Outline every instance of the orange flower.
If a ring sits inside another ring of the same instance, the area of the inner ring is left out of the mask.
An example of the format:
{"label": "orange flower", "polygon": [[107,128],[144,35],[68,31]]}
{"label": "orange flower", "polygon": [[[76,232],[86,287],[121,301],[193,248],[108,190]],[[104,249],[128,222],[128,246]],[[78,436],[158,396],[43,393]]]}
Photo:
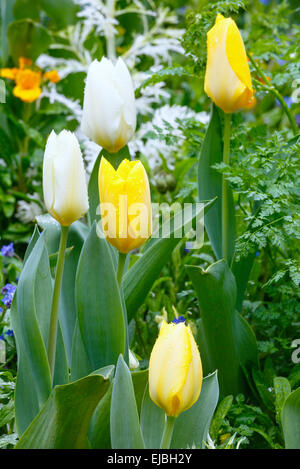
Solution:
{"label": "orange flower", "polygon": [[18,68],[4,68],[0,70],[0,75],[1,77],[13,80],[17,79],[16,78],[16,76],[18,72]]}
{"label": "orange flower", "polygon": [[19,69],[23,70],[24,68],[25,70],[26,66],[30,67],[32,64],[32,60],[30,58],[20,57],[19,58]]}
{"label": "orange flower", "polygon": [[57,71],[56,70],[52,70],[48,72],[45,72],[43,76],[43,77],[53,83],[58,83],[56,82],[60,81],[60,77]]}
{"label": "orange flower", "polygon": [[13,94],[17,97],[21,99],[22,101],[31,103],[37,99],[40,95],[42,91],[40,87],[41,76],[41,72],[36,72],[29,69],[24,69],[18,71],[16,78],[16,85],[13,90]]}

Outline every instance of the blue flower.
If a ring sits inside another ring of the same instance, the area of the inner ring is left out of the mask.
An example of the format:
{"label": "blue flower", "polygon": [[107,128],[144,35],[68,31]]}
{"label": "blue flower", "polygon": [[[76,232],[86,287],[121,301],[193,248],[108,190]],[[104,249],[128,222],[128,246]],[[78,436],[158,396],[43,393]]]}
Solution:
{"label": "blue flower", "polygon": [[9,329],[4,333],[8,336],[11,337],[15,336],[14,335],[13,330]]}
{"label": "blue flower", "polygon": [[184,251],[185,253],[189,253],[193,246],[193,243],[191,242],[186,242],[185,245]]}
{"label": "blue flower", "polygon": [[13,257],[14,255],[14,249],[13,242],[10,243],[10,244],[2,246],[1,251],[0,251],[3,256],[8,257]]}
{"label": "blue flower", "polygon": [[295,120],[298,126],[300,126],[300,114],[296,114],[295,116]]}
{"label": "blue flower", "polygon": [[172,322],[173,323],[177,324],[183,322],[187,321],[186,320],[183,316],[179,316],[179,317],[174,319]]}
{"label": "blue flower", "polygon": [[1,291],[4,296],[1,300],[4,305],[9,308],[11,305],[14,293],[15,293],[16,287],[15,285],[10,284],[6,284],[2,289]]}
{"label": "blue flower", "polygon": [[0,335],[0,340],[4,341],[5,340],[3,334]]}

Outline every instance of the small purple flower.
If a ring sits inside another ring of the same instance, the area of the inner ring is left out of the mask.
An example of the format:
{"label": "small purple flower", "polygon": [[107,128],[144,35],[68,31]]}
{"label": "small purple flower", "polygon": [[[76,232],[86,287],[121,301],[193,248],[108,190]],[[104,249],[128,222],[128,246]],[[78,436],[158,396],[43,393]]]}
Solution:
{"label": "small purple flower", "polygon": [[295,120],[298,126],[300,127],[300,114],[296,114],[295,116]]}
{"label": "small purple flower", "polygon": [[286,60],[281,59],[277,59],[277,62],[279,66],[282,66],[286,64]]}
{"label": "small purple flower", "polygon": [[14,335],[13,330],[9,329],[4,333],[8,336],[11,337],[15,336]]}
{"label": "small purple flower", "polygon": [[0,251],[3,256],[8,257],[13,257],[14,255],[14,249],[13,242],[10,243],[10,244],[2,246],[1,251]]}
{"label": "small purple flower", "polygon": [[186,242],[185,245],[184,251],[185,253],[189,253],[192,248],[193,244],[192,242]]}
{"label": "small purple flower", "polygon": [[16,288],[16,286],[11,284],[6,284],[2,289],[1,291],[4,296],[1,300],[4,305],[9,308],[11,305],[12,301]]}
{"label": "small purple flower", "polygon": [[187,321],[186,320],[183,316],[179,316],[179,317],[174,319],[172,322],[173,323],[177,324],[183,322]]}

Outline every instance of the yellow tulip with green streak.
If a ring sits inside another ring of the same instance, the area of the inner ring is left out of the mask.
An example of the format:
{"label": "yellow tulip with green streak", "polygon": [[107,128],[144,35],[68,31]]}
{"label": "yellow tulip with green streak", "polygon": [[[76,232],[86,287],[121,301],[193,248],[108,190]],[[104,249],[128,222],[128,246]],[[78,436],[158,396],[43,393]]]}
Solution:
{"label": "yellow tulip with green streak", "polygon": [[167,416],[176,417],[182,412],[190,408],[197,400],[200,394],[203,376],[200,354],[190,328],[183,322],[176,320],[176,323],[167,323],[163,321],[161,327],[160,332],[152,351],[149,364],[149,390],[151,399],[160,407],[164,410]]}
{"label": "yellow tulip with green streak", "polygon": [[143,165],[140,161],[131,161],[124,159],[116,170],[103,156],[100,165],[98,178],[100,202],[102,221],[102,228],[107,241],[115,247],[122,253],[127,253],[139,247],[150,237],[152,228],[152,218],[150,188],[147,174]]}
{"label": "yellow tulip with green streak", "polygon": [[242,37],[236,23],[230,18],[226,18],[218,13],[214,26],[207,32],[207,62],[204,88],[206,93],[218,107],[219,107],[226,113],[231,113],[236,110],[241,109],[248,109],[254,106],[255,100],[248,61]]}

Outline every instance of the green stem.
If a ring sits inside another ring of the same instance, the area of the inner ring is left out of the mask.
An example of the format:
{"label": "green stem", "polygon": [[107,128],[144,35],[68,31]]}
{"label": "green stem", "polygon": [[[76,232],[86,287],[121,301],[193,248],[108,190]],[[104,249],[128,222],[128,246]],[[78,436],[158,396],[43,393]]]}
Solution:
{"label": "green stem", "polygon": [[59,249],[56,271],[52,302],[49,333],[48,354],[49,363],[51,375],[53,381],[55,360],[56,342],[57,334],[58,314],[59,302],[61,287],[64,264],[65,254],[66,247],[69,227],[63,226],[61,228],[61,233]]}
{"label": "green stem", "polygon": [[[229,255],[229,199],[228,182],[223,173],[222,182],[222,253],[222,257],[228,261]],[[231,114],[224,114],[224,128],[223,151],[223,163],[229,166],[230,156],[230,124]]]}
{"label": "green stem", "polygon": [[259,83],[260,85],[268,91],[272,92],[276,98],[277,98],[281,105],[290,122],[294,135],[298,135],[298,128],[297,124],[284,99],[274,85],[270,84],[268,84],[268,79],[259,66],[255,61],[249,53],[248,56],[251,63],[255,69],[258,75],[263,81],[263,83]]}
{"label": "green stem", "polygon": [[127,254],[119,252],[118,267],[117,275],[117,279],[119,287],[121,287],[122,278],[124,270]]}
{"label": "green stem", "polygon": [[284,111],[288,118],[292,128],[294,135],[297,135],[298,133],[298,127],[295,120],[282,96],[278,91],[276,88],[272,87],[270,90],[278,100],[280,103]]}
{"label": "green stem", "polygon": [[174,426],[175,422],[175,417],[170,416],[166,416],[165,424],[162,438],[161,440],[160,449],[169,449],[173,433]]}

